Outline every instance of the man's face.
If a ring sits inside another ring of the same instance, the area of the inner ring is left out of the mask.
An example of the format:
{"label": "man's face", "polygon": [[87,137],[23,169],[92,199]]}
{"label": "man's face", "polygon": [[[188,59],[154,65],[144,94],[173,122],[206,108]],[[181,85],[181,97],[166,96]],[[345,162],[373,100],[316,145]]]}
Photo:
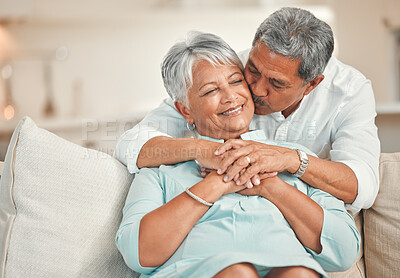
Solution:
{"label": "man's face", "polygon": [[301,60],[292,60],[284,56],[271,51],[264,43],[258,41],[251,51],[244,72],[245,78],[249,85],[255,105],[255,113],[263,115],[281,111],[285,117],[289,116],[298,106],[304,95],[309,94],[308,86],[304,86],[304,80],[298,76],[298,68],[300,64]]}

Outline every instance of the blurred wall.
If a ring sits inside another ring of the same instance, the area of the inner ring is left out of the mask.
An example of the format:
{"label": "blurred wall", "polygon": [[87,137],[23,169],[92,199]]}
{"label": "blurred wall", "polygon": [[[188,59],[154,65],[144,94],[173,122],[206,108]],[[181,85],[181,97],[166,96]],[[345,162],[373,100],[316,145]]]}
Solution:
{"label": "blurred wall", "polygon": [[[6,26],[13,41],[12,52],[14,56],[12,63],[14,71],[12,82],[13,97],[21,115],[29,115],[35,118],[40,118],[44,109],[46,86],[44,67],[49,64],[52,72],[52,82],[50,86],[54,96],[56,114],[60,117],[83,117],[110,116],[147,111],[157,106],[167,95],[163,87],[160,72],[160,63],[167,50],[178,40],[184,37],[188,30],[197,30],[216,33],[221,36],[237,51],[245,50],[251,46],[252,39],[259,24],[279,6],[273,5],[236,6],[212,5],[210,9],[204,4],[161,6],[154,5],[149,7],[117,5],[127,1],[116,0],[112,10],[103,7],[103,14],[94,8],[100,3],[92,1],[93,6],[83,6],[87,13],[82,15],[74,13],[73,6],[68,3],[66,11],[50,1],[32,1],[41,5],[32,11],[34,16],[25,23]],[[316,5],[310,7],[316,14],[333,24],[329,8],[323,5]],[[68,57],[62,61],[56,60],[56,50],[64,45],[68,50]],[[78,8],[80,2],[73,1]]]}
{"label": "blurred wall", "polygon": [[[22,0],[23,8],[19,20],[1,21],[3,9],[0,13],[0,66],[11,63],[13,70],[10,89],[18,113],[12,122],[6,122],[0,118],[0,125],[15,125],[20,116],[27,115],[38,121],[47,121],[43,115],[46,101],[46,94],[52,94],[54,102],[55,114],[52,118],[56,125],[73,118],[112,118],[123,116],[141,115],[157,106],[167,95],[163,87],[160,72],[160,65],[162,58],[172,44],[183,37],[190,29],[216,33],[224,38],[235,50],[240,51],[249,48],[257,26],[271,13],[282,6],[296,6],[308,9],[331,26],[336,37],[335,54],[344,62],[357,68],[372,81],[378,106],[378,122],[384,151],[400,151],[400,121],[400,106],[396,106],[400,100],[398,62],[395,57],[399,52],[395,45],[394,32],[400,30],[400,0],[351,0],[305,0],[301,1],[245,0],[151,0],[147,1],[121,0],[112,1],[100,0],[76,1]],[[5,100],[4,87],[0,85],[0,109]],[[386,103],[395,103],[396,108],[387,110]],[[2,3],[17,3],[18,1],[0,0],[0,9]]]}

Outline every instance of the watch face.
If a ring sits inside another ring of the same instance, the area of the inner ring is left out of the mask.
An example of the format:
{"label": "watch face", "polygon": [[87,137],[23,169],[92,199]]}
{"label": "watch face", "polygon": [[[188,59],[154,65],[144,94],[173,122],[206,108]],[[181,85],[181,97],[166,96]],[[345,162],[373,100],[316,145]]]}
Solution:
{"label": "watch face", "polygon": [[303,151],[299,150],[300,158],[302,164],[307,164],[309,160],[307,154]]}

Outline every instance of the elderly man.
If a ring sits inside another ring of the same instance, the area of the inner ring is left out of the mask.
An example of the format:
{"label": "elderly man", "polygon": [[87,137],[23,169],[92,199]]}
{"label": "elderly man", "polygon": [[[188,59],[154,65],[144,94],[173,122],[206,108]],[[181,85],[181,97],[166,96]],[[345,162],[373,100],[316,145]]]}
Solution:
{"label": "elderly man", "polygon": [[[217,143],[194,138],[186,138],[187,129],[185,120],[176,110],[172,99],[167,99],[157,108],[148,114],[142,122],[122,135],[118,143],[115,155],[132,173],[143,167],[150,167],[190,160],[196,160],[207,168],[218,169],[218,174],[225,174],[225,181],[235,180],[237,184],[258,185],[260,178],[266,178],[276,172],[289,171],[313,187],[323,190],[344,201],[348,209],[355,213],[372,205],[378,192],[378,165],[380,146],[374,121],[376,115],[374,97],[370,81],[355,69],[342,63],[332,56],[334,42],[331,27],[307,11],[295,8],[283,8],[269,16],[260,26],[255,35],[251,50],[242,54],[242,61],[246,64],[244,74],[252,93],[255,104],[255,114],[250,129],[263,129],[268,139],[300,143],[317,154],[319,158],[307,155],[301,150],[294,150],[241,140],[230,140],[221,145]],[[240,106],[224,116],[231,117],[240,112]]]}

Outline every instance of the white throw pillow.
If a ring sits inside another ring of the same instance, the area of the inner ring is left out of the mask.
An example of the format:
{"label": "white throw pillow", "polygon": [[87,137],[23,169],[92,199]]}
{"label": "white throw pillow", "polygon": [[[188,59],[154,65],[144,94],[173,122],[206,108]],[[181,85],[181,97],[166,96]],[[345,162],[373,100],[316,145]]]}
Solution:
{"label": "white throw pillow", "polygon": [[126,266],[115,245],[115,234],[122,218],[122,209],[132,178],[125,166],[107,154],[81,147],[65,140],[45,130],[38,128],[30,118],[26,117],[19,124],[14,133],[9,146],[0,183],[0,277],[10,278],[17,277],[131,277],[138,276]]}

